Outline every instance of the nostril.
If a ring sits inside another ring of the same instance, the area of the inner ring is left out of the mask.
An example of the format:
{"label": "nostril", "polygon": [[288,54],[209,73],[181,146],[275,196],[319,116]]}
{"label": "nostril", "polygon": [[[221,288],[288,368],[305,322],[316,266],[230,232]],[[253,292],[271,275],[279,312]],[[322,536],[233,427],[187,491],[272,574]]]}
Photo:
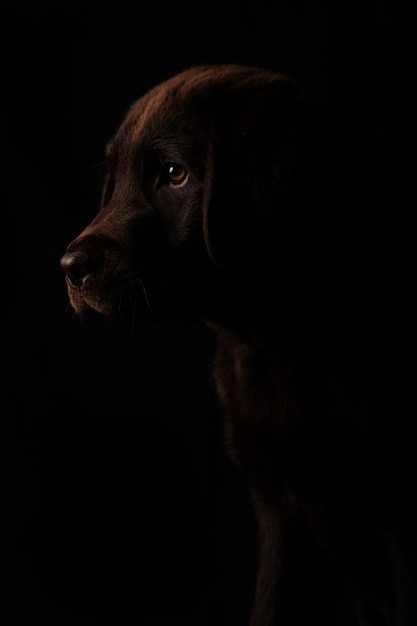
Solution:
{"label": "nostril", "polygon": [[91,259],[89,255],[82,251],[76,251],[72,252],[68,252],[63,255],[60,261],[60,265],[67,275],[71,282],[75,285],[80,286],[85,278],[91,272]]}

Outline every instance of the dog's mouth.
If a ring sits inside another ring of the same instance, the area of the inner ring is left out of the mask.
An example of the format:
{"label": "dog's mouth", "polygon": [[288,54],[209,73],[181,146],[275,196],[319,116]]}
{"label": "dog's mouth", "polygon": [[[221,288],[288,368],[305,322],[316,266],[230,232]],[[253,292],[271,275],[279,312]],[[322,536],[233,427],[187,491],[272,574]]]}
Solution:
{"label": "dog's mouth", "polygon": [[120,279],[106,280],[94,275],[90,275],[85,277],[81,284],[77,284],[67,275],[66,280],[70,302],[75,312],[81,317],[87,318],[101,316],[134,324],[138,321],[145,321],[151,316],[151,307],[144,283],[139,277],[133,277],[129,280],[121,281]]}
{"label": "dog's mouth", "polygon": [[107,241],[106,254],[102,253],[102,245],[92,252],[81,248],[69,249],[61,259],[61,266],[65,272],[68,295],[73,309],[80,317],[102,316],[126,323],[130,326],[149,322],[178,321],[182,323],[202,319],[205,300],[210,297],[200,285],[207,283],[202,279],[202,272],[207,272],[206,266],[199,263],[190,264],[183,254],[168,255],[160,253],[157,257],[154,251],[152,262],[133,262],[118,250],[108,250],[109,245]]}

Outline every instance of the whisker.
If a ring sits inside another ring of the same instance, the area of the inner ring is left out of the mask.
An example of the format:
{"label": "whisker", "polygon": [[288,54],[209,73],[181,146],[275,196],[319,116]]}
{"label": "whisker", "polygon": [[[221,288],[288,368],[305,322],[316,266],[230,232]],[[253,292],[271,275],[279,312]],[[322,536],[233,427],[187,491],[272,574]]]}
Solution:
{"label": "whisker", "polygon": [[70,324],[72,325],[76,324],[80,325],[82,321],[81,317],[78,315],[72,307],[71,302],[70,303],[69,299],[64,308],[64,312],[65,316],[68,312],[72,312]]}
{"label": "whisker", "polygon": [[152,311],[152,308],[149,301],[146,289],[141,279],[137,277],[137,281],[138,281],[141,287],[143,295],[145,299],[146,309],[145,314],[149,312],[151,315]]}
{"label": "whisker", "polygon": [[105,165],[106,167],[107,162],[105,160],[103,161],[97,162],[96,164],[92,165],[89,171],[90,173],[92,172],[99,167],[101,167],[102,170]]}
{"label": "whisker", "polygon": [[107,161],[105,160],[103,161],[97,162],[96,164],[92,165],[88,171],[88,175],[91,175],[98,170],[99,170],[98,176],[99,178],[100,183],[103,184],[107,167]]}
{"label": "whisker", "polygon": [[130,328],[130,332],[133,333],[135,324],[136,314],[137,302],[137,298],[135,294],[133,296],[134,300],[133,305],[132,318]]}

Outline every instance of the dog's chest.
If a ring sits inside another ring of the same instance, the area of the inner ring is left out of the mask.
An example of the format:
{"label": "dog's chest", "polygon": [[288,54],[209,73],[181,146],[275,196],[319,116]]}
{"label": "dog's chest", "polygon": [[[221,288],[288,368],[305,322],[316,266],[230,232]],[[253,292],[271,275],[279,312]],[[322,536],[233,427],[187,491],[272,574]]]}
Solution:
{"label": "dog's chest", "polygon": [[249,469],[256,469],[276,459],[276,452],[291,435],[297,420],[297,408],[290,380],[280,361],[278,352],[260,337],[253,337],[237,340],[234,334],[222,331],[218,335],[218,342],[214,365],[214,376],[217,391],[224,415],[226,440],[233,457],[242,465]]}

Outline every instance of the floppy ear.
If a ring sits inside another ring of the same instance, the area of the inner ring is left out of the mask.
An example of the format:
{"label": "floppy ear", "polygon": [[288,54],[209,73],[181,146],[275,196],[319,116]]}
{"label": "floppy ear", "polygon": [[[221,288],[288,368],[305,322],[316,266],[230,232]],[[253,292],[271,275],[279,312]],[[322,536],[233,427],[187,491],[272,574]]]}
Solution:
{"label": "floppy ear", "polygon": [[218,98],[213,108],[213,126],[208,155],[207,184],[204,212],[204,231],[207,248],[212,259],[235,275],[258,279],[265,267],[279,269],[282,287],[315,285],[332,271],[334,280],[338,280],[337,272],[347,271],[358,229],[364,211],[357,201],[357,186],[360,150],[350,136],[347,117],[342,115],[335,104],[295,83],[278,80],[274,83],[262,84],[255,80],[250,84],[246,83],[242,90]]}
{"label": "floppy ear", "polygon": [[275,250],[280,244],[280,233],[285,232],[284,242],[288,242],[290,221],[294,220],[294,206],[299,204],[301,191],[308,185],[311,192],[311,162],[306,171],[310,126],[307,101],[302,90],[298,87],[286,82],[260,86],[254,81],[252,85],[247,85],[244,90],[218,98],[213,108],[214,114],[207,156],[205,195],[203,211],[204,237],[209,254],[216,263],[224,267],[253,267],[266,259],[270,252],[270,245]]}

